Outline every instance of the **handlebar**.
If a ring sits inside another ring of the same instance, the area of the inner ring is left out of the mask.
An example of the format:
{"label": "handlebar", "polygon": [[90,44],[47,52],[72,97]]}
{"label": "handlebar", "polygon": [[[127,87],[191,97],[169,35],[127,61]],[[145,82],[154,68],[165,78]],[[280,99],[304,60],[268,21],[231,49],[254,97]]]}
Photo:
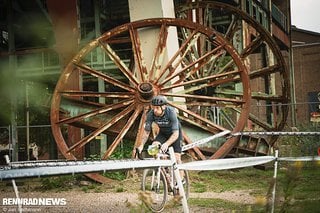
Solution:
{"label": "handlebar", "polygon": [[[169,157],[169,154],[167,153],[165,153],[160,149],[161,145],[159,144],[155,144],[157,145],[149,145],[148,149],[147,150],[148,154],[156,158],[164,158]],[[140,153],[138,148],[135,148],[135,157],[141,160],[144,160],[144,156],[143,158],[142,153]]]}

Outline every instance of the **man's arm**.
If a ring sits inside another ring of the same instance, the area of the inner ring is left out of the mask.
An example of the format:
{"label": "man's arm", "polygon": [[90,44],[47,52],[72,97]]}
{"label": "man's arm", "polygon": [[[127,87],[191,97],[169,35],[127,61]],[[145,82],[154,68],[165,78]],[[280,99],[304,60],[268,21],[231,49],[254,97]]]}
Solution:
{"label": "man's arm", "polygon": [[139,147],[136,148],[138,148],[140,153],[141,153],[141,152],[143,149],[144,145],[147,141],[150,133],[151,132],[144,129],[142,135],[141,139],[141,143],[140,143]]}
{"label": "man's arm", "polygon": [[164,153],[165,152],[167,151],[169,146],[170,146],[178,139],[179,135],[179,130],[174,130],[170,137],[169,138],[166,142],[162,144],[161,149]]}
{"label": "man's arm", "polygon": [[151,132],[144,129],[143,132],[141,140],[141,145],[139,145],[143,147],[144,145],[147,141],[149,137],[150,133]]}
{"label": "man's arm", "polygon": [[175,130],[169,138],[165,143],[169,144],[167,145],[170,146],[171,145],[178,139],[179,135],[179,130]]}

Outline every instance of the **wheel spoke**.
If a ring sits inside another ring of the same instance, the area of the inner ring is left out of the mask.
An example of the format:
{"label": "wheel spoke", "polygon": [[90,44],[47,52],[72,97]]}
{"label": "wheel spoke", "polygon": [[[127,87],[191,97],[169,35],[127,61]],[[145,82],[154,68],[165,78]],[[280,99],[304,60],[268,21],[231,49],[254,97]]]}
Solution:
{"label": "wheel spoke", "polygon": [[[198,155],[201,159],[201,160],[205,160],[206,158],[198,147],[193,147],[193,149]],[[192,141],[183,130],[182,133],[184,140],[187,144],[191,144],[192,142]]]}
{"label": "wheel spoke", "polygon": [[252,53],[263,43],[263,40],[260,34],[257,38],[255,38],[253,42],[252,42],[242,50],[241,54],[240,54],[242,58],[245,58]]}
{"label": "wheel spoke", "polygon": [[120,58],[112,48],[107,44],[102,42],[102,41],[98,41],[100,42],[100,44],[112,61],[117,65],[119,69],[134,86],[137,86],[139,81],[136,78],[133,74],[132,72]]}
{"label": "wheel spoke", "polygon": [[239,99],[226,98],[220,97],[215,97],[207,96],[195,95],[185,94],[167,93],[163,93],[163,95],[171,97],[176,97],[191,98],[195,100],[201,100],[209,102],[218,102],[216,101],[229,102],[234,103],[239,105],[245,103],[243,100]]}
{"label": "wheel spoke", "polygon": [[[179,114],[179,118],[183,119],[183,120],[188,122],[199,127],[209,131],[217,133],[218,132],[228,130],[216,124],[215,124],[209,120],[205,118],[204,118],[197,114],[185,108],[179,106],[171,102],[168,104],[183,112]],[[190,118],[183,115],[181,114],[185,113],[199,121],[204,122],[200,124],[195,121],[190,119]]]}
{"label": "wheel spoke", "polygon": [[[221,118],[229,125],[230,129],[231,129],[235,128],[236,124],[235,122],[228,114],[225,110],[225,109],[222,108],[220,111]],[[232,109],[234,109],[233,107]]]}
{"label": "wheel spoke", "polygon": [[[223,66],[221,66],[222,62],[221,58],[223,57],[221,56],[219,61],[216,67],[217,68],[213,70],[216,71],[213,73],[218,74],[219,74],[224,72],[230,68],[231,70],[233,65],[234,65],[234,61],[232,59],[228,59],[230,60]],[[224,57],[225,55],[227,53],[224,53]]]}
{"label": "wheel spoke", "polygon": [[253,92],[252,94],[252,98],[256,100],[265,100],[269,101],[276,102],[280,103],[284,101],[284,98],[283,97],[278,95],[270,94],[259,92]]}
{"label": "wheel spoke", "polygon": [[74,66],[78,68],[81,71],[85,73],[89,74],[93,76],[101,79],[109,83],[126,90],[129,91],[134,92],[135,90],[135,89],[127,84],[124,83],[109,76],[104,74],[104,73],[96,71],[84,64],[81,64],[74,62]]}
{"label": "wheel spoke", "polygon": [[135,65],[137,72],[137,76],[140,77],[140,82],[144,82],[146,78],[147,74],[147,69],[145,65],[146,64],[143,59],[142,55],[141,44],[139,37],[138,31],[132,27],[132,24],[129,28],[130,38],[131,38],[132,46],[133,51],[135,60]]}
{"label": "wheel spoke", "polygon": [[[156,76],[155,81],[155,83],[157,83],[169,69],[170,73],[168,74],[172,74],[181,63],[185,55],[190,51],[191,47],[198,39],[200,35],[200,33],[196,30],[195,29],[183,43],[178,50],[172,57],[164,68],[160,71],[158,76]],[[173,63],[177,60],[176,64],[174,66]],[[178,61],[177,59],[178,57]]]}
{"label": "wheel spoke", "polygon": [[252,79],[265,76],[275,73],[277,73],[281,67],[281,66],[277,64],[275,65],[274,65],[266,67],[256,70],[251,71],[249,74],[250,79]]}
{"label": "wheel spoke", "polygon": [[160,72],[160,68],[163,61],[165,51],[164,50],[166,49],[166,45],[168,34],[168,28],[166,24],[162,24],[159,35],[157,45],[155,52],[154,57],[152,60],[151,65],[149,76],[149,81],[150,81],[155,78],[154,74]]}
{"label": "wheel spoke", "polygon": [[138,129],[137,136],[135,141],[135,145],[133,146],[138,147],[141,145],[141,144],[143,132],[144,127],[146,119],[147,119],[147,112],[149,111],[148,107],[144,107],[142,115],[140,121]]}
{"label": "wheel spoke", "polygon": [[185,93],[189,93],[189,92],[198,90],[206,87],[218,85],[222,83],[233,82],[236,76],[237,77],[239,75],[240,71],[236,70],[232,71],[231,71],[216,75],[213,75],[192,80],[181,83],[179,83],[164,87],[160,90],[165,91],[167,91],[173,88],[184,86],[193,85],[198,83],[202,83],[201,85],[191,86],[190,88],[186,89],[185,88]]}
{"label": "wheel spoke", "polygon": [[210,100],[205,102],[199,101],[195,101],[193,100],[192,102],[182,103],[176,103],[180,105],[185,105],[191,107],[199,106],[204,107],[211,107],[228,108],[239,108],[243,105],[239,104],[228,103],[221,101],[210,101]]}
{"label": "wheel spoke", "polygon": [[105,105],[105,104],[97,102],[89,101],[85,100],[77,99],[71,97],[65,96],[63,99],[63,101],[66,101],[71,103],[83,105],[91,107],[104,107]]}
{"label": "wheel spoke", "polygon": [[121,112],[116,115],[109,121],[108,122],[85,137],[83,138],[79,141],[71,146],[67,151],[67,153],[68,153],[77,148],[79,148],[83,146],[105,131],[117,122],[123,118],[132,111],[134,110],[135,106],[135,104],[132,104],[129,106]]}
{"label": "wheel spoke", "polygon": [[230,39],[234,33],[237,29],[239,25],[238,25],[236,20],[233,15],[232,20],[229,26],[228,27],[228,28],[224,36],[226,38]]}
{"label": "wheel spoke", "polygon": [[68,124],[82,120],[101,114],[106,113],[106,112],[121,108],[128,105],[133,103],[133,100],[126,100],[115,104],[113,104],[103,107],[93,110],[89,112],[78,115],[70,118],[66,118],[59,121],[57,124]]}
{"label": "wheel spoke", "polygon": [[118,135],[114,140],[112,144],[107,150],[104,154],[102,158],[103,159],[105,159],[109,157],[113,152],[118,145],[124,137],[133,124],[136,120],[142,110],[141,111],[141,107],[138,107],[134,112],[133,114],[128,120],[125,125],[121,130]]}
{"label": "wheel spoke", "polygon": [[134,97],[134,93],[126,92],[102,92],[86,91],[68,90],[60,92],[61,95],[67,97],[96,97],[115,98],[122,98],[120,99],[128,98],[132,98]]}
{"label": "wheel spoke", "polygon": [[[166,84],[167,82],[180,75],[184,73],[185,71],[189,70],[191,71],[187,74],[184,74],[182,78],[172,84],[175,84],[182,81],[183,81],[189,77],[193,74],[198,71],[205,65],[211,61],[211,60],[216,58],[220,54],[216,55],[211,55],[214,53],[222,49],[224,45],[221,45],[219,46],[213,50],[207,53],[193,62],[188,65],[179,71],[174,73],[175,74],[171,75],[162,81],[160,85],[162,86]],[[193,70],[192,67],[195,67]],[[209,60],[206,60],[207,59]]]}

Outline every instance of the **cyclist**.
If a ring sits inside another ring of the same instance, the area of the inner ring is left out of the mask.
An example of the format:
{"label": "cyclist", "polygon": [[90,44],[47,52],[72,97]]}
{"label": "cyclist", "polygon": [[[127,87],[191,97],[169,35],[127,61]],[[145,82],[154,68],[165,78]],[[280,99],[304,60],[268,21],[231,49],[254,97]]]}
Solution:
{"label": "cyclist", "polygon": [[158,144],[161,145],[160,149],[164,152],[168,151],[168,147],[172,146],[173,147],[177,163],[181,163],[181,146],[182,136],[181,125],[177,117],[176,110],[172,107],[167,105],[167,99],[163,96],[159,95],[154,97],[151,101],[151,110],[148,112],[143,132],[141,144],[138,148],[140,153],[143,149],[144,145],[148,139],[149,136],[152,129],[152,125],[153,121],[158,127],[159,131],[152,143],[154,145]]}

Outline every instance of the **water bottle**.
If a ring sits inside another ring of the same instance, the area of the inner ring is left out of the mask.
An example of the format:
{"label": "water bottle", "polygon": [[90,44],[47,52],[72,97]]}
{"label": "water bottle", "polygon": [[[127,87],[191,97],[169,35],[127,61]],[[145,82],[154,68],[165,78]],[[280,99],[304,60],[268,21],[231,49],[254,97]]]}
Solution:
{"label": "water bottle", "polygon": [[158,154],[159,152],[159,146],[157,145],[149,145],[148,147],[148,151],[147,149],[149,155],[154,156]]}

